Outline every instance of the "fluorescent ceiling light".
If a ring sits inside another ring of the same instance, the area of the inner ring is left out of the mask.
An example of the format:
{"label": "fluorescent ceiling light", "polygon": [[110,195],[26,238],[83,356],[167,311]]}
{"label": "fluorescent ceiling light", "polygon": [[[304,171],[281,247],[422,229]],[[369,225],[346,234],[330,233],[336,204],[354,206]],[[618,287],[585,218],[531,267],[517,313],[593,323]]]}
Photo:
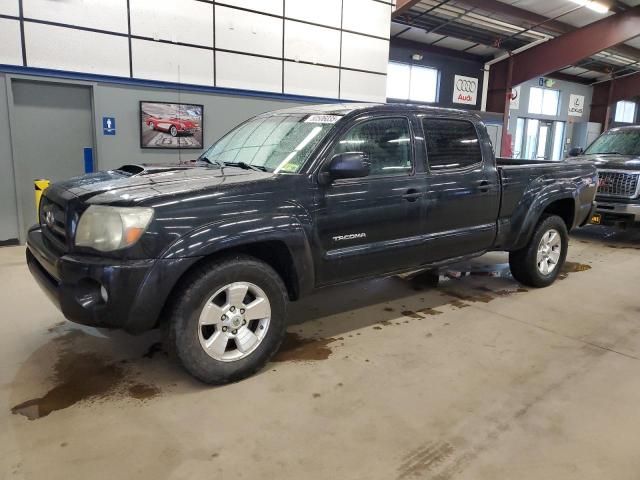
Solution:
{"label": "fluorescent ceiling light", "polygon": [[590,0],[569,0],[574,3],[588,8],[598,13],[603,14],[607,13],[610,9],[605,5],[596,1]]}

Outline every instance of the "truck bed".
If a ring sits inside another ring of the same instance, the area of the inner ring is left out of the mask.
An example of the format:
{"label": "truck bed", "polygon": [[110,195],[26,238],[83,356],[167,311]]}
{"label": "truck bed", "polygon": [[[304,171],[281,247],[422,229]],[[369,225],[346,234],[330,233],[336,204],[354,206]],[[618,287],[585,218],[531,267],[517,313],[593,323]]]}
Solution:
{"label": "truck bed", "polygon": [[[500,181],[502,185],[502,197],[499,218],[504,220],[526,215],[526,205],[531,205],[531,199],[536,196],[548,185],[560,182],[558,186],[578,182],[582,182],[593,173],[594,167],[587,162],[535,160],[528,159],[495,158]],[[583,202],[587,207],[590,203],[586,197]]]}

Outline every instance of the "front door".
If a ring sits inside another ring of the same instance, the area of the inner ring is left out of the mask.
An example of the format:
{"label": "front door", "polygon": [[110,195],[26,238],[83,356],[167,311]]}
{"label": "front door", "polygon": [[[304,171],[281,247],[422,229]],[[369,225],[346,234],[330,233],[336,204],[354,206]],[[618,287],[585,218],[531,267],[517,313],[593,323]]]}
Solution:
{"label": "front door", "polygon": [[319,284],[331,283],[398,270],[408,266],[422,263],[423,247],[418,237],[421,233],[421,216],[425,187],[423,181],[417,179],[410,118],[403,115],[360,119],[339,137],[330,153],[326,157],[327,162],[334,154],[349,152],[362,152],[368,155],[371,163],[370,176],[363,178],[337,180],[329,185],[319,187],[316,221],[319,246],[316,261]]}
{"label": "front door", "polygon": [[25,238],[26,229],[37,222],[35,205],[33,179],[43,179],[58,181],[83,174],[85,169],[85,148],[93,148],[93,121],[91,95],[91,87],[14,79],[12,85],[14,122],[11,131],[15,154],[14,163],[17,182],[18,200],[21,207],[21,239]]}

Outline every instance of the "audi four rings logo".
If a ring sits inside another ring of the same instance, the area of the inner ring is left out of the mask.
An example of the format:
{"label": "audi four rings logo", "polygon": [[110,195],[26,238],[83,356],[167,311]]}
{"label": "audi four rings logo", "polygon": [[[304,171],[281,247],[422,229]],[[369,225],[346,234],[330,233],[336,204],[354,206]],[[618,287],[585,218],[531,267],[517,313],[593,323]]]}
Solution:
{"label": "audi four rings logo", "polygon": [[477,85],[475,81],[460,79],[458,79],[456,83],[456,89],[459,91],[470,93],[474,93],[476,91]]}

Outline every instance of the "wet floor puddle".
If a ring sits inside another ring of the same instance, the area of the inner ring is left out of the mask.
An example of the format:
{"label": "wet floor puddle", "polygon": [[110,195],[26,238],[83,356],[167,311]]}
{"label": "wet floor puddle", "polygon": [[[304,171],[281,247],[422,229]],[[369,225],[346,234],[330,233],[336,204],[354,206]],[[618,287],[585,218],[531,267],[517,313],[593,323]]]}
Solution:
{"label": "wet floor puddle", "polygon": [[[34,420],[45,417],[53,412],[68,408],[79,403],[97,402],[113,398],[130,398],[141,401],[150,399],[157,396],[162,392],[157,387],[136,381],[129,367],[123,362],[114,362],[95,353],[74,352],[69,345],[61,351],[53,368],[52,378],[54,386],[42,396],[25,401],[11,408],[12,413],[25,416],[30,420]],[[65,334],[69,336],[77,336],[76,331]]]}
{"label": "wet floor puddle", "polygon": [[300,361],[310,361],[325,360],[331,355],[332,351],[329,345],[332,343],[342,339],[343,338],[323,338],[319,339],[305,338],[293,332],[287,332],[284,340],[279,350],[271,361],[274,362]]}
{"label": "wet floor puddle", "polygon": [[[405,279],[413,290],[420,291],[434,288],[448,299],[439,306],[448,306],[460,309],[468,307],[474,302],[488,303],[498,298],[528,292],[527,288],[522,287],[512,279],[508,264],[478,266],[474,265],[466,269],[454,269],[446,270],[438,276],[431,272],[418,273]],[[280,349],[273,359],[272,362],[303,361],[315,361],[328,359],[332,352],[331,344],[337,341],[343,340],[343,337],[333,338],[306,338],[296,333],[288,332]],[[463,291],[457,281],[468,276],[485,276],[511,280],[514,284],[498,289],[493,289],[486,286],[466,286]],[[400,311],[401,315],[412,320],[422,320],[430,316],[442,315],[444,312],[434,307],[426,307],[414,310],[405,309]],[[590,265],[573,262],[566,262],[560,274],[559,279],[564,279],[571,273],[585,271],[591,269]],[[378,322],[371,328],[375,330],[381,330],[385,327],[410,323],[406,320],[400,323],[397,319],[390,320],[386,319]],[[385,312],[395,312],[394,308],[386,306],[381,309]]]}

